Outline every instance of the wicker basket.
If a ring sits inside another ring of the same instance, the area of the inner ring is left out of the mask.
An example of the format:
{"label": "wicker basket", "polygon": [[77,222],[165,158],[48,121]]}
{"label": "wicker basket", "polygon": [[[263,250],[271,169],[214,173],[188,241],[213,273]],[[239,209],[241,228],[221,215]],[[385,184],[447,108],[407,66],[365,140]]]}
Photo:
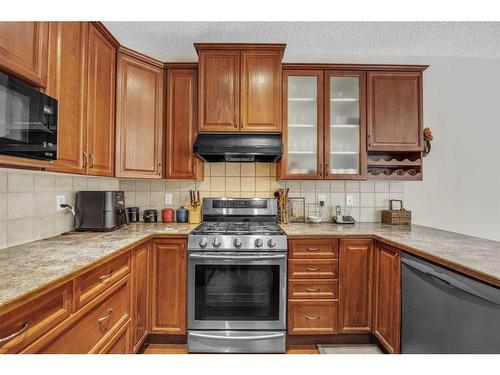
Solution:
{"label": "wicker basket", "polygon": [[[411,211],[405,210],[403,207],[403,202],[400,200],[390,200],[390,210],[382,210],[382,223],[397,225],[404,224],[411,224]],[[401,206],[400,210],[393,210],[393,202],[400,202]]]}

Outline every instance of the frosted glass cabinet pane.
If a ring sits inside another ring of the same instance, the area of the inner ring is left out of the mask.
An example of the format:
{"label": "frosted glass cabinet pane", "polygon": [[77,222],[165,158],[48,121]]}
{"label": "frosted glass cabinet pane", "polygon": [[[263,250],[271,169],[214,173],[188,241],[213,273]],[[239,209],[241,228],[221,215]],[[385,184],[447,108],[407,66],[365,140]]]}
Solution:
{"label": "frosted glass cabinet pane", "polygon": [[359,83],[359,77],[333,76],[330,79],[330,161],[329,165],[331,174],[360,174],[360,106]]}
{"label": "frosted glass cabinet pane", "polygon": [[317,154],[318,150],[317,145],[317,99],[317,77],[313,76],[288,76],[288,143],[287,147],[288,151],[288,157],[287,174],[316,174],[317,170]]}

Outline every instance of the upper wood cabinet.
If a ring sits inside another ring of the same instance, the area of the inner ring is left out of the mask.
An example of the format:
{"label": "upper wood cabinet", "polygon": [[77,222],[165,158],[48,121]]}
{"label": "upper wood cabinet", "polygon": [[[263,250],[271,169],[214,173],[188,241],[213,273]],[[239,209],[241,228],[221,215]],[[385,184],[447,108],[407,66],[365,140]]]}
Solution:
{"label": "upper wood cabinet", "polygon": [[281,179],[364,179],[366,175],[366,145],[365,96],[366,89],[365,73],[361,71],[319,70],[301,69],[303,70],[283,70],[283,108],[285,153],[281,162]]}
{"label": "upper wood cabinet", "polygon": [[227,44],[195,44],[199,57],[199,90],[198,97],[199,115],[198,130],[202,132],[233,132],[237,131],[260,132],[281,132],[281,61],[285,46],[281,45]]}
{"label": "upper wood cabinet", "polygon": [[196,64],[186,64],[178,63],[176,64],[167,64],[167,112],[166,135],[165,178],[170,179],[200,179],[203,175],[203,165],[200,159],[194,156],[193,151],[193,146],[197,132],[197,68]]}
{"label": "upper wood cabinet", "polygon": [[58,119],[57,160],[52,163],[50,170],[74,173],[86,173],[86,153],[87,149],[86,138],[86,98],[88,22],[49,22],[49,66],[46,93],[58,100]]}
{"label": "upper wood cabinet", "polygon": [[152,305],[152,333],[175,334],[186,334],[186,306],[187,302],[186,291],[187,253],[187,243],[186,239],[166,239],[162,240],[153,240]]}
{"label": "upper wood cabinet", "polygon": [[47,56],[48,34],[48,22],[0,22],[0,67],[5,69],[39,87],[45,87],[47,78]]}
{"label": "upper wood cabinet", "polygon": [[116,177],[139,177],[162,178],[163,142],[163,106],[164,102],[163,91],[164,78],[163,73],[163,67],[161,63],[132,51],[121,48],[117,59],[117,89],[116,112],[116,166],[115,173]]}
{"label": "upper wood cabinet", "polygon": [[115,83],[116,61],[116,48],[101,31],[93,24],[89,25],[88,57],[87,106],[87,141],[88,159],[86,167],[89,174],[103,176],[114,176],[115,132]]}
{"label": "upper wood cabinet", "polygon": [[382,345],[391,353],[399,353],[400,349],[400,325],[401,303],[401,272],[400,251],[396,248],[379,242],[375,253],[375,295],[374,334]]}
{"label": "upper wood cabinet", "polygon": [[423,150],[422,117],[422,71],[418,72],[368,72],[367,76],[368,84],[368,100],[367,107],[368,129],[368,150],[373,151],[419,151]]}
{"label": "upper wood cabinet", "polygon": [[372,301],[373,279],[373,242],[369,239],[341,239],[340,244],[339,267],[339,331],[343,333],[370,333],[372,330]]}

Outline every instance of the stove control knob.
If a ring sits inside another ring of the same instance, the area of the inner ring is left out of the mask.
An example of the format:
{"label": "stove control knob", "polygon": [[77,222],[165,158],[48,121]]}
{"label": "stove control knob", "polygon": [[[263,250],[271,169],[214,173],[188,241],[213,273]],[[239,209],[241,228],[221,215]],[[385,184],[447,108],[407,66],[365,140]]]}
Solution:
{"label": "stove control knob", "polygon": [[268,242],[267,241],[269,247],[272,248],[276,246],[276,241],[273,239],[269,239]]}
{"label": "stove control knob", "polygon": [[205,248],[207,246],[208,242],[206,238],[203,237],[199,239],[198,243],[201,248]]}
{"label": "stove control knob", "polygon": [[212,243],[214,247],[219,247],[221,245],[221,241],[219,237],[214,237]]}
{"label": "stove control knob", "polygon": [[261,238],[257,238],[254,242],[255,246],[259,248],[263,246],[263,240]]}
{"label": "stove control knob", "polygon": [[242,243],[240,239],[236,238],[233,241],[233,243],[236,248],[240,248],[242,245]]}

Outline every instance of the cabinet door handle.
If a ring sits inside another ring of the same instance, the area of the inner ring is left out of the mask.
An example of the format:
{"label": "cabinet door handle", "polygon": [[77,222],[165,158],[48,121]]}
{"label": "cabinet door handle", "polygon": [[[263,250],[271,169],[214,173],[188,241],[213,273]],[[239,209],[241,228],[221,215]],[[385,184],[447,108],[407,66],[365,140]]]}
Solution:
{"label": "cabinet door handle", "polygon": [[238,117],[235,113],[234,118],[234,127],[237,128],[239,127]]}
{"label": "cabinet door handle", "polygon": [[399,253],[397,253],[393,256],[392,260],[394,269],[397,270],[397,263],[395,261],[399,255]]}
{"label": "cabinet door handle", "polygon": [[319,315],[311,316],[309,316],[305,315],[304,318],[308,320],[317,320],[321,317]]}
{"label": "cabinet door handle", "polygon": [[328,176],[330,172],[329,169],[329,165],[328,162],[325,166],[325,175]]}
{"label": "cabinet door handle", "polygon": [[368,146],[371,146],[371,136],[369,133],[367,137],[368,137]]}
{"label": "cabinet door handle", "polygon": [[107,281],[111,278],[112,274],[112,271],[111,271],[107,274],[99,277],[99,281],[103,283]]}
{"label": "cabinet door handle", "polygon": [[306,252],[307,251],[313,252],[320,251],[320,248],[306,248]]}
{"label": "cabinet door handle", "polygon": [[93,153],[91,153],[89,154],[91,163],[89,168],[93,168],[94,166],[95,161],[95,157]]}
{"label": "cabinet door handle", "polygon": [[84,150],[83,153],[84,157],[83,168],[87,168],[88,162],[88,155]]}
{"label": "cabinet door handle", "polygon": [[112,312],[113,314],[113,310],[114,309],[110,308],[107,315],[98,319],[98,323],[101,323],[111,318]]}
{"label": "cabinet door handle", "polygon": [[319,268],[310,268],[306,267],[305,270],[309,272],[313,272],[318,271],[321,269]]}
{"label": "cabinet door handle", "polygon": [[320,288],[306,288],[304,289],[308,292],[319,292],[320,290]]}
{"label": "cabinet door handle", "polygon": [[319,166],[320,177],[323,177],[323,165],[322,162]]}
{"label": "cabinet door handle", "polygon": [[28,326],[28,322],[25,322],[22,327],[22,328],[8,336],[1,338],[0,339],[0,344],[2,344],[7,342],[11,340],[20,335],[27,330]]}

